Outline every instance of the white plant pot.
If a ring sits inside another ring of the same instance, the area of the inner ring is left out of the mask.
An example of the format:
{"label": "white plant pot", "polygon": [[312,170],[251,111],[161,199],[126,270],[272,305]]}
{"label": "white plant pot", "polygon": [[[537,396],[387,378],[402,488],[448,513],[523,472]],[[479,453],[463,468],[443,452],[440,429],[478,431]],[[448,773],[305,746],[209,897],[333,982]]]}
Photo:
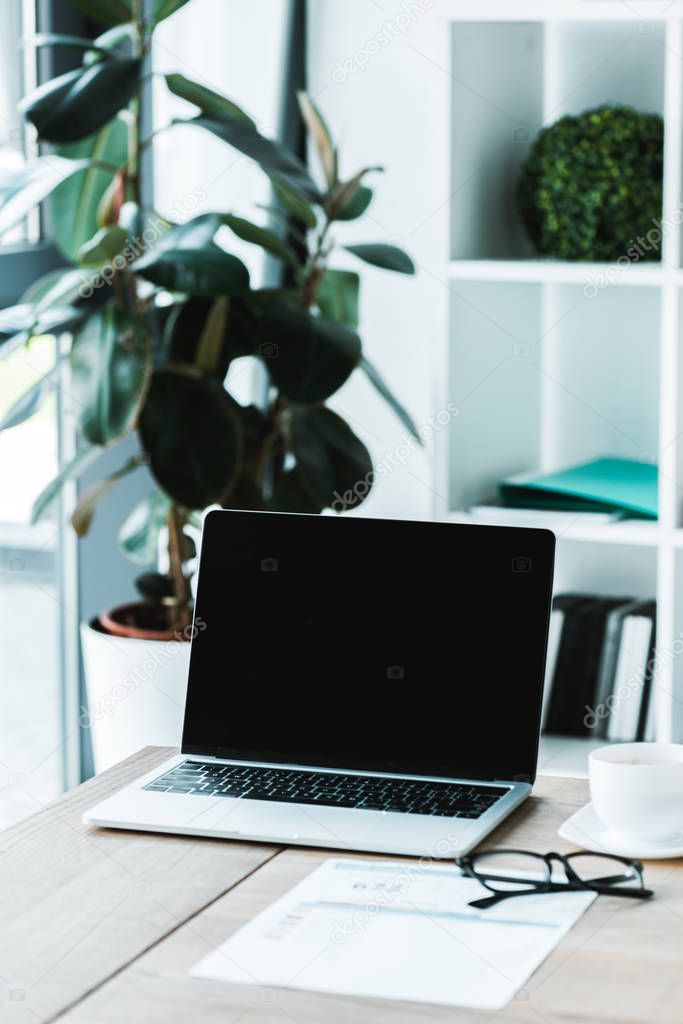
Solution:
{"label": "white plant pot", "polygon": [[147,745],[180,746],[189,666],[190,642],[158,641],[123,638],[103,633],[84,623],[80,627],[88,706],[81,709],[81,724],[90,727],[95,771],[100,772]]}

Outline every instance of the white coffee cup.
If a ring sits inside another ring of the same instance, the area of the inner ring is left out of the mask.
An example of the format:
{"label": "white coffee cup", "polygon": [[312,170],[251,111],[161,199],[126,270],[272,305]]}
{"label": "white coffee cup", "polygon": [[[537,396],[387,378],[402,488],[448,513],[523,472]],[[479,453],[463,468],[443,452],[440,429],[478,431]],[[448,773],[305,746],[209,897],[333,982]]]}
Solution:
{"label": "white coffee cup", "polygon": [[655,743],[628,743],[607,745],[589,754],[589,781],[591,800],[597,816],[607,828],[625,837],[656,841],[674,838],[683,830],[683,744]]}

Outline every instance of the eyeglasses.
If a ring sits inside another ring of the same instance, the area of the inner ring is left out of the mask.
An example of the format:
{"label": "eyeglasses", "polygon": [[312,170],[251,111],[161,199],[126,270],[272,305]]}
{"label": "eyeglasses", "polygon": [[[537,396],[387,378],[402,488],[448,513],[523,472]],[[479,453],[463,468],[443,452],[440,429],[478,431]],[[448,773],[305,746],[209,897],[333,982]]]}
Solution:
{"label": "eyeglasses", "polygon": [[[643,865],[638,861],[606,854],[581,852],[564,855],[554,852],[543,854],[511,849],[485,851],[469,856],[455,858],[456,865],[469,877],[479,882],[494,895],[470,901],[469,906],[485,909],[512,897],[544,893],[559,893],[571,891],[591,891],[606,895],[643,899],[653,896],[652,890],[644,888]],[[566,881],[560,881],[553,877],[553,862],[559,863],[564,870]]]}

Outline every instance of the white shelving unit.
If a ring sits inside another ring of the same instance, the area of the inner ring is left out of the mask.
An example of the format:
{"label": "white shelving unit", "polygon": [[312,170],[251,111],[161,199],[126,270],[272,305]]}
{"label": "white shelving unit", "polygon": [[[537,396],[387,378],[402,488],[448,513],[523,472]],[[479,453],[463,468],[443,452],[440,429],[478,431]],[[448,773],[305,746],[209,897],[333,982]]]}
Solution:
{"label": "white shelving unit", "polygon": [[[660,466],[659,521],[572,526],[559,536],[556,587],[657,599],[660,664],[656,685],[658,739],[683,739],[683,658],[675,654],[683,617],[683,383],[679,366],[683,292],[680,225],[670,224],[660,262],[644,262],[621,269],[612,285],[610,266],[539,259],[532,251],[516,214],[514,191],[520,168],[539,129],[563,116],[610,102],[661,113],[665,122],[663,215],[680,209],[683,118],[683,0],[660,5],[648,0],[498,0],[433,0],[432,4],[408,4],[410,23],[386,45],[379,42],[378,19],[394,19],[399,8],[382,13],[366,0],[346,0],[341,18],[335,0],[321,0],[311,6],[309,85],[330,122],[341,132],[344,173],[373,161],[387,166],[364,226],[364,239],[396,241],[410,251],[419,269],[415,278],[398,283],[391,275],[364,276],[360,331],[369,353],[421,424],[453,403],[460,411],[426,448],[383,478],[368,506],[368,514],[460,519],[464,508],[488,499],[501,475],[563,465],[606,454],[656,460]],[[352,379],[338,402],[378,459],[399,449],[400,433],[390,413],[379,409],[360,379]],[[590,741],[545,740],[540,765],[547,770],[576,772],[584,764]],[[359,241],[361,228],[351,223],[338,229],[338,241]]]}
{"label": "white shelving unit", "polygon": [[[537,468],[550,469],[604,454],[659,462],[659,521],[570,526],[558,536],[556,589],[657,598],[659,666],[655,682],[657,739],[683,739],[683,659],[677,656],[683,597],[683,395],[679,361],[683,291],[680,218],[683,105],[683,8],[677,1],[658,19],[654,4],[553,1],[474,5],[453,0],[437,5],[448,37],[450,168],[449,240],[445,274],[449,284],[438,407],[454,401],[460,411],[438,446],[435,476],[437,515],[457,521],[464,518],[462,510],[491,496],[500,476]],[[663,221],[667,223],[659,262],[643,262],[626,267],[538,259],[530,249],[516,212],[514,192],[519,169],[540,127],[604,103],[622,103],[663,115],[665,126]],[[543,770],[565,775],[585,771],[587,753],[597,741],[544,737],[540,763]]]}

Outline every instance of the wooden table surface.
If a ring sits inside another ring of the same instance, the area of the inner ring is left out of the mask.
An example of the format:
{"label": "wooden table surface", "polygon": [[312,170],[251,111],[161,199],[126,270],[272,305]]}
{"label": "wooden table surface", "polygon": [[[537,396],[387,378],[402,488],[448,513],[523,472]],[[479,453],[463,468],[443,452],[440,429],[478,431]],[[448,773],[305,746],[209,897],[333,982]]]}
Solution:
{"label": "wooden table surface", "polygon": [[[57,1020],[82,1024],[177,1024],[220,1022],[224,1024],[336,1024],[371,1021],[380,1024],[495,1021],[499,1024],[681,1024],[683,1017],[683,861],[661,861],[648,863],[645,876],[657,895],[645,904],[600,896],[509,1007],[493,1015],[442,1007],[227,984],[189,977],[190,968],[244,923],[289,889],[335,851],[92,829],[81,824],[82,811],[167,758],[172,750],[151,747],[75,789],[35,816],[0,834],[0,1023],[33,1024]],[[585,781],[540,777],[531,798],[491,835],[491,844],[542,850],[571,848],[556,836],[559,824],[588,799]]]}

